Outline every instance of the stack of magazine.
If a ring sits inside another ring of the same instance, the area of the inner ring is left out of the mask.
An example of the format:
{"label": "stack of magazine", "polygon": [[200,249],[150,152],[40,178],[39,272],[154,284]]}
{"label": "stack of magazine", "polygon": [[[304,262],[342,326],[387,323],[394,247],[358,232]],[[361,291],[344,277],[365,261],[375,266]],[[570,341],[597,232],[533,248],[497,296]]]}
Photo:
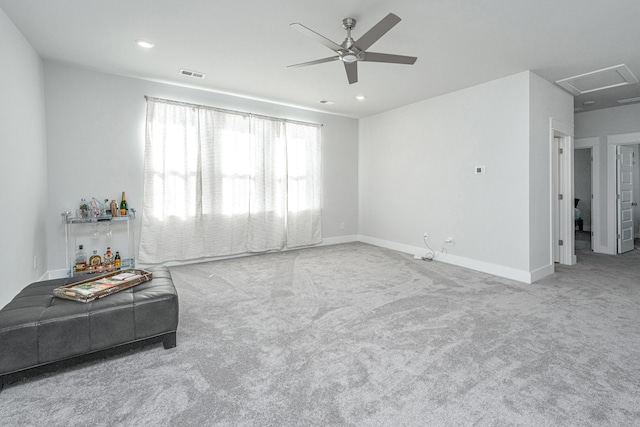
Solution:
{"label": "stack of magazine", "polygon": [[116,272],[107,274],[94,278],[56,288],[53,291],[54,296],[67,299],[84,302],[89,302],[95,299],[112,294],[152,279],[152,275],[149,271],[133,269],[120,272]]}
{"label": "stack of magazine", "polygon": [[127,280],[141,276],[134,273],[126,272],[113,276],[103,278],[88,282],[78,284],[67,288],[67,291],[74,291],[85,296],[90,296],[96,293],[121,284],[123,280]]}

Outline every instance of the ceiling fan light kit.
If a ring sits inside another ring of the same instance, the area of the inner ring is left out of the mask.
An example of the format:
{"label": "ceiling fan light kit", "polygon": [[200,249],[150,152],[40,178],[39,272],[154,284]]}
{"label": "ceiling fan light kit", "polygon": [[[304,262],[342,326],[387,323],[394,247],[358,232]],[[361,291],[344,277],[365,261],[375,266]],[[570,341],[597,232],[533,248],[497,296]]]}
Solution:
{"label": "ceiling fan light kit", "polygon": [[336,53],[338,55],[312,61],[291,65],[288,67],[299,67],[313,65],[338,60],[343,61],[349,84],[358,82],[357,66],[357,62],[361,61],[390,63],[411,65],[415,63],[417,57],[371,52],[367,52],[367,49],[377,41],[400,21],[399,17],[392,13],[390,13],[376,24],[367,32],[357,40],[354,41],[351,35],[351,30],[356,26],[356,20],[352,18],[346,18],[342,21],[344,29],[347,31],[347,35],[342,44],[338,44],[316,32],[299,23],[292,23],[291,26],[311,38],[319,42]]}

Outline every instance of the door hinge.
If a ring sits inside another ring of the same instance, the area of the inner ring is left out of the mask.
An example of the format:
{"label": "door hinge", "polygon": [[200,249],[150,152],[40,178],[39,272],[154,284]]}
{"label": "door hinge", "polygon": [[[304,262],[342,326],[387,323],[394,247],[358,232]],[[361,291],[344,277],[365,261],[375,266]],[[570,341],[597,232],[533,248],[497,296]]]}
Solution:
{"label": "door hinge", "polygon": [[563,154],[563,148],[559,148],[559,154]]}
{"label": "door hinge", "polygon": [[558,200],[563,200],[563,194],[558,194]]}
{"label": "door hinge", "polygon": [[560,245],[558,246],[563,246],[563,240],[559,240],[558,244]]}
{"label": "door hinge", "polygon": [[621,235],[619,234],[617,234],[617,239],[620,239],[621,237]]}
{"label": "door hinge", "polygon": [[616,197],[617,200],[620,200],[620,194],[617,194]]}
{"label": "door hinge", "polygon": [[620,160],[621,159],[621,155],[616,155],[616,160]]}

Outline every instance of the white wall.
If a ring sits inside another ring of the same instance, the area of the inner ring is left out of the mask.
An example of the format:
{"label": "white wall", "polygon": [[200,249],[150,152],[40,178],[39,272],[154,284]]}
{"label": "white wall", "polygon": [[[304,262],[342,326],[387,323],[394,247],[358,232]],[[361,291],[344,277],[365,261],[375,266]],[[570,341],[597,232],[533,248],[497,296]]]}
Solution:
{"label": "white wall", "polygon": [[[43,276],[46,264],[45,216],[47,207],[45,124],[42,64],[38,56],[4,12],[0,9],[0,55],[3,59],[3,65],[0,69],[0,141],[2,153],[0,157],[0,191],[4,205],[0,211],[1,235],[0,257],[3,267],[3,278],[0,284],[0,308],[10,301],[23,287]],[[37,255],[39,264],[34,270],[34,259]]]}
{"label": "white wall", "polygon": [[[60,212],[75,209],[81,197],[107,198],[120,200],[121,191],[126,191],[129,207],[142,206],[145,95],[164,98],[323,124],[323,235],[325,239],[338,241],[357,234],[357,139],[358,131],[357,120],[209,92],[97,72],[45,61],[45,78],[49,164],[49,191],[52,196],[49,204],[48,225],[49,271],[64,268],[64,228],[60,220]],[[136,221],[136,234],[141,221]]]}
{"label": "white wall", "polygon": [[[423,231],[429,232],[431,245],[439,252],[446,237],[452,237],[456,244],[448,247],[449,256],[439,255],[439,259],[467,263],[477,263],[494,270],[518,274],[529,270],[528,182],[529,134],[529,74],[522,73],[369,117],[360,121],[360,176],[359,231],[366,241],[423,253],[426,249],[422,240]],[[486,166],[486,175],[475,175],[475,166]]]}
{"label": "white wall", "polygon": [[[524,281],[531,280],[531,273],[550,265],[550,172],[549,119],[552,115],[572,124],[572,98],[531,72],[525,72],[363,119],[360,125],[359,232],[365,241],[419,254],[427,252],[422,240],[423,231],[429,233],[431,246],[440,252],[447,237],[452,237],[456,244],[447,247],[447,253],[438,255],[440,260]],[[486,166],[486,175],[475,175],[475,166]]]}
{"label": "white wall", "polygon": [[534,73],[529,72],[529,115],[530,119],[529,170],[529,219],[530,257],[529,270],[534,276],[541,277],[553,271],[554,266],[551,250],[551,167],[550,118],[573,128],[574,123],[573,104],[573,97],[557,86],[543,79]]}
{"label": "white wall", "polygon": [[[640,132],[640,103],[586,112],[575,114],[575,128],[576,138],[586,138],[595,140],[594,149],[598,151],[600,160],[599,164],[593,166],[599,168],[601,181],[595,184],[599,187],[601,203],[593,208],[599,212],[599,225],[601,232],[601,237],[598,243],[604,247],[611,241],[607,224],[615,219],[609,217],[609,212],[607,208],[607,202],[610,198],[607,182],[608,168],[607,136]],[[638,217],[638,208],[634,208],[636,223],[640,230],[640,223]],[[615,252],[615,247],[608,247],[609,250]]]}

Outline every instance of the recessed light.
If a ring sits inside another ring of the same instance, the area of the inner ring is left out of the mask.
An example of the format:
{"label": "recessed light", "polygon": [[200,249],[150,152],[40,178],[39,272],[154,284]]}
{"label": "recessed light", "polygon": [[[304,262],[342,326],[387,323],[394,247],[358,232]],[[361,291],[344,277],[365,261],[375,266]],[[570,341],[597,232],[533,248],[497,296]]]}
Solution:
{"label": "recessed light", "polygon": [[149,49],[154,47],[154,43],[146,40],[145,40],[140,39],[136,40],[137,45],[144,48]]}
{"label": "recessed light", "polygon": [[357,95],[356,98],[359,101],[363,101],[367,98],[363,95]]}

